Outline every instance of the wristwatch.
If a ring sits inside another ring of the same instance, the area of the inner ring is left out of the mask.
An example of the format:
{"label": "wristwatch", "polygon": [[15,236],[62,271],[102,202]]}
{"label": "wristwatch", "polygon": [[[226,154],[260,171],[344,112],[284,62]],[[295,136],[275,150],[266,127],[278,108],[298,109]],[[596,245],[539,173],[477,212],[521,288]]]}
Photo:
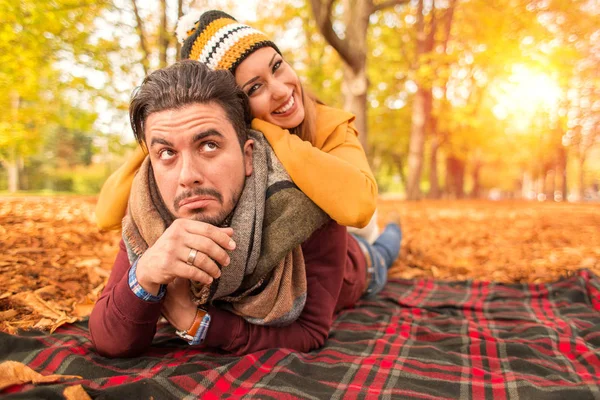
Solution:
{"label": "wristwatch", "polygon": [[204,340],[206,336],[210,323],[211,319],[210,314],[204,309],[198,306],[195,317],[190,328],[186,330],[177,330],[176,333],[178,336],[186,341],[191,345],[196,345],[201,344]]}

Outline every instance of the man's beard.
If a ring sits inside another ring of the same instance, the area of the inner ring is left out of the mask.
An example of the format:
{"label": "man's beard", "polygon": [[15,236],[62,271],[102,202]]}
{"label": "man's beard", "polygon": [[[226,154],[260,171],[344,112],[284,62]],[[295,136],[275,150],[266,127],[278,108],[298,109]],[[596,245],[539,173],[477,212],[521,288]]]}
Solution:
{"label": "man's beard", "polygon": [[210,224],[214,226],[223,226],[225,222],[230,220],[229,216],[231,215],[241,195],[241,189],[232,191],[229,204],[224,205],[223,197],[220,193],[213,189],[207,188],[197,188],[181,194],[175,198],[173,206],[176,213],[179,209],[179,204],[183,199],[194,196],[201,196],[201,195],[214,197],[222,206],[217,215],[211,216],[207,215],[203,215],[205,208],[199,208],[190,210],[190,219]]}

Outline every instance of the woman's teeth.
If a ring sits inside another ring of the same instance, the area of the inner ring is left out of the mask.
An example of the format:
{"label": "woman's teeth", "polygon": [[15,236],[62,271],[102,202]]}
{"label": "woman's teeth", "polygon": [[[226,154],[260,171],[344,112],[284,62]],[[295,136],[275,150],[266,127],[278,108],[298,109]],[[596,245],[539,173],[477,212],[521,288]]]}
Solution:
{"label": "woman's teeth", "polygon": [[281,107],[273,112],[273,113],[278,114],[282,114],[286,112],[295,104],[294,97],[293,95],[292,95],[286,104]]}

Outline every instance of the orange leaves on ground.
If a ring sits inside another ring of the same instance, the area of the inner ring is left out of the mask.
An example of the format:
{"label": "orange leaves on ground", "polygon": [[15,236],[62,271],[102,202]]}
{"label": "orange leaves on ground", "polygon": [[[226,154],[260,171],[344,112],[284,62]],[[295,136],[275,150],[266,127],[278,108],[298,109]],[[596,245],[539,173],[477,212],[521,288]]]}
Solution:
{"label": "orange leaves on ground", "polygon": [[536,283],[553,281],[578,269],[587,268],[600,275],[600,204],[579,204],[514,201],[497,202],[466,201],[429,201],[413,202],[379,201],[379,220],[381,227],[390,219],[400,218],[403,230],[402,254],[390,272],[391,276],[410,279],[429,277],[447,280],[458,280],[473,279],[503,282],[529,282]]}
{"label": "orange leaves on ground", "polygon": [[32,383],[36,384],[41,383],[53,383],[60,380],[73,379],[83,379],[79,376],[65,375],[41,375],[27,366],[19,362],[11,361],[7,361],[0,363],[0,391],[6,388],[14,385],[18,385],[26,383]]}
{"label": "orange leaves on ground", "polygon": [[73,322],[88,315],[109,274],[116,253],[119,236],[118,232],[100,233],[92,220],[95,198],[69,197],[0,197],[0,329],[13,334],[20,328],[38,328],[52,331],[62,324]]}
{"label": "orange leaves on ground", "polygon": [[[379,204],[379,226],[399,218],[403,231],[401,255],[390,272],[390,276],[410,279],[429,277],[450,280],[478,279],[505,282],[550,282],[581,268],[588,268],[600,275],[600,204],[567,204],[524,202],[442,201],[407,202],[382,199]],[[118,249],[119,232],[99,233],[92,219],[95,198],[69,197],[10,197],[0,199],[0,330],[14,333],[17,329],[35,327],[52,331],[62,324],[88,316],[96,299],[103,288]]]}

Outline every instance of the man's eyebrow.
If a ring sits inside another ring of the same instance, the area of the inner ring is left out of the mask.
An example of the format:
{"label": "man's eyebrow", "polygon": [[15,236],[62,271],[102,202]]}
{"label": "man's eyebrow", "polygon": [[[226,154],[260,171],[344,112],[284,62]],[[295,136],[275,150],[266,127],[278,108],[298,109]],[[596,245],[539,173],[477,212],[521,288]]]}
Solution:
{"label": "man's eyebrow", "polygon": [[[242,89],[243,89],[248,85],[254,82],[260,78],[257,76],[247,81],[243,86],[242,84]],[[272,57],[268,65],[270,67],[272,67],[275,57],[279,54],[277,53],[275,53]]]}
{"label": "man's eyebrow", "polygon": [[202,132],[199,133],[193,136],[192,141],[192,143],[194,143],[201,140],[211,136],[216,136],[222,139],[225,137],[221,133],[214,129],[209,129],[209,130]]}
{"label": "man's eyebrow", "polygon": [[173,144],[165,139],[163,138],[155,138],[157,137],[151,139],[150,147],[152,147],[157,144],[161,144],[166,146],[173,147]]}

